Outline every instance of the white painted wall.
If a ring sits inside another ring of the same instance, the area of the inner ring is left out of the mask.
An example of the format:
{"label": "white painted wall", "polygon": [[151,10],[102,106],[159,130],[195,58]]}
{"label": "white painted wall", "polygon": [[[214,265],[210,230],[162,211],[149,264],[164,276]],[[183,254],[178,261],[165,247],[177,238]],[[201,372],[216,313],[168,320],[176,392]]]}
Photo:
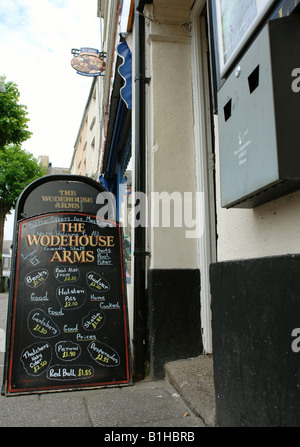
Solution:
{"label": "white painted wall", "polygon": [[[172,18],[172,24],[165,24],[158,22],[156,14],[152,21],[146,20],[146,35],[148,59],[147,76],[151,77],[151,81],[147,89],[147,96],[148,111],[147,115],[148,129],[148,198],[154,192],[159,193],[166,192],[170,195],[175,192],[183,196],[184,192],[196,192],[196,182],[194,152],[192,90],[191,75],[191,38],[188,30],[180,25],[181,21],[179,17],[174,25],[175,17]],[[171,228],[152,226],[149,231],[151,258],[151,268],[173,269],[178,268],[198,268],[197,247],[197,239],[187,239],[186,234],[187,228],[182,217],[182,227],[178,228],[174,226],[173,218],[171,218]],[[149,7],[145,14],[147,17],[153,10]],[[154,13],[158,12],[154,5]]]}

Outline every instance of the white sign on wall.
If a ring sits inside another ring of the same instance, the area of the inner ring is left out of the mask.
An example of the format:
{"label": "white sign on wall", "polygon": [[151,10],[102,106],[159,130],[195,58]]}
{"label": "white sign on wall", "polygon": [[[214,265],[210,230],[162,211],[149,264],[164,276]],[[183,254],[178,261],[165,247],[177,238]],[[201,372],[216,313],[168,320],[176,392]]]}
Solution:
{"label": "white sign on wall", "polygon": [[259,24],[262,19],[269,9],[277,0],[214,0],[216,13],[218,46],[220,70],[221,78],[225,74],[240,51],[246,43]]}

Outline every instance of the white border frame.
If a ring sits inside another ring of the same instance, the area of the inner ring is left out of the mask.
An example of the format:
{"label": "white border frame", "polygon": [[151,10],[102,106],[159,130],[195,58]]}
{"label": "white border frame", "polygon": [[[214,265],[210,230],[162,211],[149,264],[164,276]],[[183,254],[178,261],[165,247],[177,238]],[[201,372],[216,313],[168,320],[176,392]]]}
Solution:
{"label": "white border frame", "polygon": [[206,4],[206,0],[196,0],[191,13],[192,29],[192,46],[191,50],[192,72],[192,80],[194,104],[194,132],[197,187],[197,191],[204,192],[203,199],[197,205],[197,214],[203,223],[203,233],[198,241],[198,259],[201,276],[201,323],[203,347],[206,354],[212,354],[213,350],[212,343],[212,323],[209,269],[211,263],[216,262],[216,235],[214,181],[212,151],[211,124],[211,116],[209,87],[208,44],[205,31],[206,27],[205,18],[201,17],[201,13]]}
{"label": "white border frame", "polygon": [[[239,43],[231,54],[226,62],[224,60],[223,42],[222,27],[221,4],[221,0],[213,0],[215,4],[216,18],[216,29],[217,45],[219,56],[219,66],[221,79],[225,75],[228,70],[253,33],[256,29],[271,6],[275,4],[276,0],[256,0],[257,14],[255,18],[252,22],[243,36]],[[224,0],[227,1],[231,0]]]}

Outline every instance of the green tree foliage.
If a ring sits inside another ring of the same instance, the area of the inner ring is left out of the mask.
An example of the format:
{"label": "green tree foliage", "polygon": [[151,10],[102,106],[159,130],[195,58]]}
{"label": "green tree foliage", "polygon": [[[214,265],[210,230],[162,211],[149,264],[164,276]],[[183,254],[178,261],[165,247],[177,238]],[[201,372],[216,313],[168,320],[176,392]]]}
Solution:
{"label": "green tree foliage", "polygon": [[26,106],[18,103],[20,94],[16,85],[12,82],[5,82],[5,77],[1,75],[0,84],[0,150],[4,150],[7,145],[12,143],[15,144],[21,143],[29,139],[32,133],[28,131],[28,127],[27,124],[29,120],[27,117],[28,114]]}
{"label": "green tree foliage", "polygon": [[[32,134],[28,129],[27,107],[19,103],[20,94],[16,84],[5,81],[5,76],[1,74],[0,79],[0,277],[2,277],[2,254],[4,230],[5,218],[8,213],[15,207],[18,197],[25,187],[35,179],[45,175],[45,170],[41,167],[39,162],[29,153],[21,149],[21,143],[29,139]],[[2,282],[0,282],[0,291],[2,291]]]}
{"label": "green tree foliage", "polygon": [[25,187],[34,180],[46,174],[45,169],[41,167],[39,161],[33,157],[33,155],[23,149],[18,145],[11,145],[6,148],[4,152],[0,152],[0,214],[6,214],[15,207],[17,199]]}
{"label": "green tree foliage", "polygon": [[[36,179],[46,174],[45,168],[42,168],[38,160],[33,157],[33,155],[21,149],[20,145],[8,145],[4,151],[0,151],[0,241],[1,253],[2,253],[5,219],[6,215],[15,207],[18,197],[27,185]],[[0,262],[0,276],[2,276],[2,259]],[[2,283],[0,286],[0,292],[2,289]]]}

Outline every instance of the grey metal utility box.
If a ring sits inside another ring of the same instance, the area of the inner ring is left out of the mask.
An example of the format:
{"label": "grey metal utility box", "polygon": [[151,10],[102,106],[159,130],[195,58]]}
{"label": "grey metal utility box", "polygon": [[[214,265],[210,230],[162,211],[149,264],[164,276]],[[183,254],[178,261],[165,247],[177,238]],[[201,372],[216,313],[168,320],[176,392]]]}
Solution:
{"label": "grey metal utility box", "polygon": [[221,207],[252,208],[296,190],[300,188],[300,94],[292,89],[293,82],[298,81],[292,75],[294,69],[298,67],[300,72],[300,17],[295,14],[286,18],[270,21],[264,28],[239,62],[218,93],[221,194]]}

